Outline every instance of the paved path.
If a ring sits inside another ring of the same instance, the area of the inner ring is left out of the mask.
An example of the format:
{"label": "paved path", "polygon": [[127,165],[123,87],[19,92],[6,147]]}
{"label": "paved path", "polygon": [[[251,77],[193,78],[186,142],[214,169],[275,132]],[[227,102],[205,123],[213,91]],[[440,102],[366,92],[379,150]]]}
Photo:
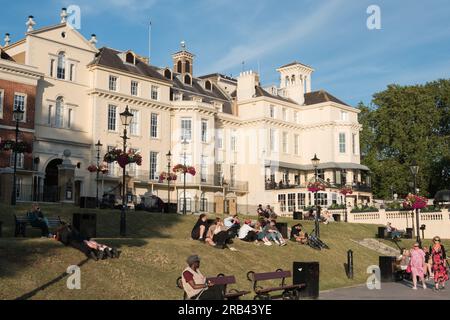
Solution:
{"label": "paved path", "polygon": [[432,282],[428,281],[428,288],[426,291],[418,285],[418,290],[412,290],[412,283],[408,281],[401,281],[403,282],[385,283],[381,283],[381,290],[369,290],[365,285],[349,288],[345,288],[320,292],[320,296],[319,299],[324,300],[450,300],[450,287],[449,287],[442,291],[438,292],[433,292],[432,287],[433,287]]}

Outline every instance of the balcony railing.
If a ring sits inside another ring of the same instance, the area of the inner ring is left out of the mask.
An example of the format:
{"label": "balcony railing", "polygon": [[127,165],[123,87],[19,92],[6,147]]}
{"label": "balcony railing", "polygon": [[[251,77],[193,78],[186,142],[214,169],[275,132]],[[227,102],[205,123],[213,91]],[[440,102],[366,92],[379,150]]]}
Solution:
{"label": "balcony railing", "polygon": [[[265,184],[265,190],[283,190],[299,188],[307,188],[307,184],[293,184],[281,182],[277,183],[272,181],[267,181]],[[370,192],[372,191],[371,186],[364,183],[359,182],[357,183],[352,184],[352,188],[354,191],[365,192]],[[338,189],[344,186],[343,184],[338,184],[331,182],[329,182],[330,187]]]}

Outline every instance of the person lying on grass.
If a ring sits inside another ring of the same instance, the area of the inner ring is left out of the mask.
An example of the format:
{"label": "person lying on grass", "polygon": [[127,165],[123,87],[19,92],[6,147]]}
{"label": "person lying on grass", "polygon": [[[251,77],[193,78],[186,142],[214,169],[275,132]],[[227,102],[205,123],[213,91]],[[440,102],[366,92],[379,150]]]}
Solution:
{"label": "person lying on grass", "polygon": [[84,253],[88,258],[92,258],[95,261],[108,258],[119,258],[120,252],[116,248],[112,248],[103,244],[99,244],[99,243],[87,237],[82,236],[79,232],[69,225],[65,224],[57,230],[53,238],[58,241],[62,243],[66,246],[70,246]]}
{"label": "person lying on grass", "polygon": [[308,236],[307,235],[302,229],[303,227],[301,223],[294,225],[291,229],[291,240],[296,242],[300,244],[307,244],[308,240]]}

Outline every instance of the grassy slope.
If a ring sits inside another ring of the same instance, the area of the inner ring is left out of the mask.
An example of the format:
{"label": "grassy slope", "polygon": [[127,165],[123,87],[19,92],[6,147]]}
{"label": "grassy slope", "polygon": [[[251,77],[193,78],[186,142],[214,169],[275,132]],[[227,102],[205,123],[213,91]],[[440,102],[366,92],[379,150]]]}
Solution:
{"label": "grassy slope", "polygon": [[[60,215],[63,220],[70,221],[71,212],[98,212],[98,239],[110,245],[119,246],[124,252],[119,260],[90,261],[81,268],[82,290],[68,290],[64,279],[37,293],[33,299],[181,299],[182,293],[175,285],[175,281],[184,267],[186,257],[193,253],[199,254],[202,259],[202,272],[207,275],[215,275],[219,273],[234,274],[237,278],[237,288],[251,290],[251,284],[246,278],[246,274],[250,269],[258,272],[273,271],[279,268],[291,270],[293,261],[320,261],[320,290],[353,285],[365,282],[367,277],[366,270],[368,266],[378,263],[378,254],[353,243],[350,239],[360,239],[374,236],[376,232],[376,225],[361,225],[337,223],[321,226],[322,239],[330,246],[332,250],[318,251],[291,243],[285,247],[272,246],[268,247],[245,243],[238,240],[232,245],[240,251],[218,250],[189,239],[190,231],[196,217],[190,216],[150,214],[130,212],[127,217],[129,239],[117,239],[119,226],[119,211],[84,210],[69,206],[43,205],[43,211],[49,216]],[[29,230],[28,239],[12,239],[13,231],[12,209],[0,205],[0,221],[3,221],[3,239],[0,239],[0,299],[13,299],[37,288],[59,276],[70,265],[77,264],[84,260],[84,256],[75,250],[46,239],[40,239],[38,230]],[[347,279],[344,270],[348,249],[352,249],[354,253],[355,280]],[[311,222],[303,222],[307,230],[311,231],[313,227]],[[15,209],[22,213],[27,209],[21,205]],[[293,220],[286,220],[292,226]]]}

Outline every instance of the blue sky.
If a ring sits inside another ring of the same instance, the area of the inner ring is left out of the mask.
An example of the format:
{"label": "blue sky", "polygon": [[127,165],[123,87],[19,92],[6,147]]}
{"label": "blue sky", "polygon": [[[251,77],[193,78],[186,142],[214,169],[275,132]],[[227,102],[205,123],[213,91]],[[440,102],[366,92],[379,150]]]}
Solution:
{"label": "blue sky", "polygon": [[[92,33],[98,34],[99,46],[107,46],[123,50],[131,49],[142,55],[148,55],[148,24],[152,20],[152,64],[159,66],[171,66],[171,54],[179,49],[180,40],[185,40],[190,51],[196,55],[194,70],[196,75],[217,72],[237,76],[242,69],[242,60],[246,69],[260,70],[263,85],[278,83],[277,67],[295,60],[310,65],[316,70],[313,75],[312,90],[324,89],[354,106],[360,101],[369,102],[373,93],[383,90],[387,85],[393,83],[406,84],[423,83],[434,79],[450,77],[450,4],[448,0],[411,1],[377,0],[216,0],[50,0],[33,1],[16,0],[0,10],[0,36],[9,31],[15,41],[24,35],[27,15],[34,15],[37,23],[36,28],[58,23],[60,8],[72,4],[79,5],[81,9],[81,31],[88,39]],[[381,10],[381,30],[369,30],[366,25],[368,5],[377,4]]]}

